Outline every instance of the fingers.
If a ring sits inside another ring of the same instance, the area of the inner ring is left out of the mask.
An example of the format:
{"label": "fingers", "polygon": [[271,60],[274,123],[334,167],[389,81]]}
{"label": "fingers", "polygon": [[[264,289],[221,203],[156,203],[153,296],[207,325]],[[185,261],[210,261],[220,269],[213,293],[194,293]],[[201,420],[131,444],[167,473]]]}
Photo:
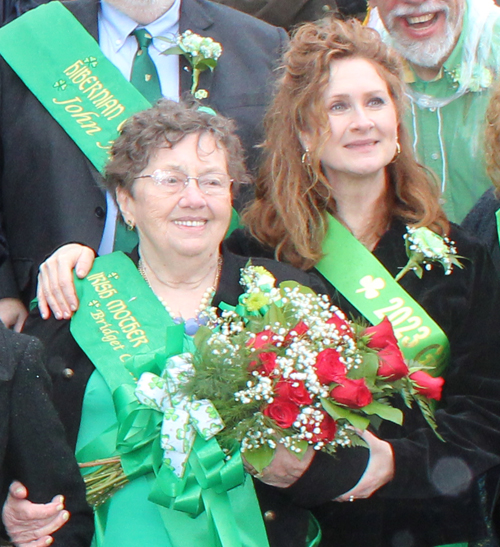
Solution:
{"label": "fingers", "polygon": [[10,486],[9,489],[9,495],[13,497],[14,498],[20,499],[24,499],[26,498],[28,493],[26,488],[23,484],[18,481],[13,481]]}
{"label": "fingers", "polygon": [[392,479],[395,471],[394,457],[391,445],[367,430],[362,432],[361,436],[368,444],[370,451],[370,457],[367,468],[358,483],[352,489],[335,499],[334,501],[345,502],[351,502],[357,499],[369,498],[373,493]]}
{"label": "fingers", "polygon": [[51,311],[57,319],[69,319],[79,306],[73,280],[73,269],[75,269],[79,278],[85,277],[91,269],[95,257],[93,249],[77,244],[70,244],[62,247],[50,256],[40,267],[39,271],[37,292],[40,314],[45,319],[49,317]]}
{"label": "fingers", "polygon": [[28,315],[28,311],[20,300],[16,298],[4,298],[0,300],[0,319],[7,328],[13,329],[17,332],[20,332]]}
{"label": "fingers", "polygon": [[286,488],[292,485],[299,479],[309,466],[314,456],[314,450],[309,446],[302,458],[300,459],[281,444],[279,442],[272,462],[258,474],[252,473],[256,478],[269,485],[280,488]]}
{"label": "fingers", "polygon": [[31,541],[26,543],[14,543],[15,547],[46,547],[52,544],[54,540],[51,536],[45,536],[35,541]]}
{"label": "fingers", "polygon": [[51,535],[68,521],[70,514],[64,508],[64,496],[55,496],[48,504],[35,504],[26,499],[27,495],[26,489],[21,483],[15,482],[10,486],[7,500],[3,508],[2,518],[8,533],[15,545],[30,547],[39,547],[52,543]]}
{"label": "fingers", "polygon": [[16,530],[13,534],[8,528],[7,530],[14,544],[19,547],[43,547],[53,543],[53,539],[51,535],[64,525],[69,520],[70,516],[69,512],[64,510],[59,512],[58,515],[44,525],[32,530]]}
{"label": "fingers", "polygon": [[93,265],[94,261],[96,257],[95,253],[92,249],[88,247],[82,246],[80,255],[76,264],[75,269],[77,276],[81,279],[88,275]]}
{"label": "fingers", "polygon": [[28,312],[24,306],[23,304],[22,308],[20,308],[18,312],[17,317],[13,326],[13,330],[16,332],[20,333],[22,330],[25,322],[28,316]]}

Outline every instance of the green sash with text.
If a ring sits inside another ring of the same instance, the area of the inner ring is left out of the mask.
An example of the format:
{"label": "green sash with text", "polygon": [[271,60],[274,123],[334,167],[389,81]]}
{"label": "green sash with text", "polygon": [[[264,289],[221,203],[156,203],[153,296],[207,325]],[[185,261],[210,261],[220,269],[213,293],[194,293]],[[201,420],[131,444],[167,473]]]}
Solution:
{"label": "green sash with text", "polygon": [[[32,10],[0,29],[0,53],[25,84],[98,170],[102,172],[108,159],[108,153],[124,122],[135,113],[149,108],[151,104],[121,73],[103,54],[97,42],[71,13],[59,1],[51,1]],[[237,212],[233,209],[230,232],[240,224]]]}
{"label": "green sash with text", "polygon": [[431,368],[429,372],[434,375],[440,375],[446,367],[449,356],[449,345],[446,335],[419,304],[405,291],[373,254],[369,251],[336,219],[328,215],[328,228],[323,245],[323,257],[315,268],[374,325],[387,316],[393,325],[395,334],[406,359],[414,360]]}
{"label": "green sash with text", "polygon": [[108,157],[108,152],[119,133],[121,125],[132,115],[151,106],[149,102],[125,79],[121,73],[103,54],[98,44],[69,11],[59,1],[52,1],[29,12],[0,29],[0,53],[8,63],[47,110],[69,135],[98,170],[102,171]]}
{"label": "green sash with text", "polygon": [[[245,488],[250,488],[245,476],[240,453],[236,452],[228,459],[213,436],[207,440],[198,433],[189,451],[185,473],[181,478],[165,463],[160,441],[163,416],[161,411],[139,402],[136,395],[137,379],[146,373],[161,377],[168,358],[195,350],[192,338],[184,334],[184,325],[177,326],[145,282],[132,261],[122,253],[118,252],[96,259],[89,275],[83,280],[75,279],[80,305],[71,322],[71,333],[103,377],[112,394],[117,418],[116,425],[97,435],[95,439],[78,451],[77,458],[80,462],[94,461],[104,453],[109,457],[119,455],[125,473],[130,480],[143,475],[154,476],[149,499],[158,505],[162,516],[161,506],[185,512],[195,517],[206,510],[211,541],[213,547],[241,547],[242,543],[227,492],[245,483]],[[245,503],[245,518],[251,519],[255,535],[251,547],[268,547],[267,537],[256,497],[252,487]],[[105,504],[98,507],[96,514],[96,533],[105,528],[107,509]]]}

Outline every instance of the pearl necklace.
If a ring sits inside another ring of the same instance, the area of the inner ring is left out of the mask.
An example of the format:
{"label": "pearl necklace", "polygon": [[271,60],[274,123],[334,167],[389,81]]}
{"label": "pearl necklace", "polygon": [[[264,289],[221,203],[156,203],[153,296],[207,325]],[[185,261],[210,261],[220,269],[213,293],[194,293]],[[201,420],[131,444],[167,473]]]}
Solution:
{"label": "pearl necklace", "polygon": [[[155,293],[155,295],[176,324],[184,323],[185,332],[189,335],[194,335],[200,326],[206,325],[209,319],[208,309],[215,294],[218,285],[223,262],[222,256],[219,256],[214,284],[206,289],[201,299],[198,307],[195,311],[194,317],[185,320],[181,315],[176,316],[163,298]],[[150,288],[154,292],[145,268],[143,260],[139,258],[138,268],[139,272]]]}

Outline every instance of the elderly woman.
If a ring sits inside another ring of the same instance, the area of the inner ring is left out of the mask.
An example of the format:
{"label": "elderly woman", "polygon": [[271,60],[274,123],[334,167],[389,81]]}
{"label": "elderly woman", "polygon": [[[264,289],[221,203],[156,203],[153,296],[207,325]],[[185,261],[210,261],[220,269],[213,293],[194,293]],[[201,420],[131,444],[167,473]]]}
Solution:
{"label": "elderly woman", "polygon": [[[438,437],[415,409],[409,409],[400,401],[406,420],[401,428],[383,422],[370,439],[370,464],[356,487],[314,511],[323,528],[324,545],[352,547],[423,546],[458,543],[465,546],[488,536],[488,514],[496,486],[495,469],[500,463],[500,377],[498,371],[500,313],[499,288],[490,258],[484,249],[448,221],[440,208],[435,181],[413,158],[411,144],[402,124],[405,98],[399,61],[383,44],[376,33],[354,22],[331,21],[299,28],[285,57],[284,73],[267,118],[266,157],[256,189],[256,200],[244,217],[249,231],[233,233],[228,245],[239,254],[269,254],[305,270],[315,267],[345,312],[363,316],[374,323],[386,315],[392,322],[406,358],[426,363],[432,373],[445,373],[446,381],[441,400],[435,412]],[[76,246],[62,251],[43,268],[42,289],[58,315],[68,315],[77,304],[69,279],[68,264],[77,264],[77,271],[88,269],[89,253]],[[42,295],[42,310],[47,313],[46,302]]]}
{"label": "elderly woman", "polygon": [[[208,307],[224,302],[235,306],[243,289],[239,283],[240,270],[248,260],[219,248],[229,226],[232,210],[232,188],[245,179],[241,149],[230,122],[204,110],[161,100],[156,106],[131,118],[114,145],[106,173],[107,189],[114,195],[126,225],[137,228],[140,244],[129,260],[111,255],[99,260],[114,260],[110,278],[124,280],[125,290],[132,290],[128,296],[114,296],[114,302],[125,302],[158,328],[161,345],[165,345],[165,326],[185,325],[179,344],[184,351],[192,349],[191,335],[205,322]],[[360,447],[340,450],[335,458],[309,449],[300,461],[283,448],[254,483],[248,474],[243,483],[229,490],[213,489],[203,499],[206,509],[194,519],[179,508],[186,500],[187,490],[175,499],[171,508],[147,501],[155,498],[153,474],[140,472],[96,511],[97,526],[96,545],[115,547],[138,545],[212,545],[260,547],[264,545],[305,546],[309,514],[303,507],[338,496],[356,484],[366,468],[368,449]],[[135,347],[143,343],[145,327],[140,332],[127,330],[128,346],[112,337],[117,335],[95,307],[92,315],[104,335],[100,346],[85,341],[85,328],[77,328],[78,313],[69,334],[69,322],[31,320],[26,328],[45,343],[49,369],[55,379],[55,401],[80,461],[99,460],[115,456],[117,411],[112,401],[131,377],[124,363]],[[315,277],[286,265],[265,259],[255,259],[252,263],[263,265],[280,281],[292,279],[321,291],[323,286]],[[97,270],[88,279],[100,294],[114,290]],[[151,335],[147,334],[150,350],[157,349]],[[115,346],[103,358],[108,342]],[[106,442],[110,431],[114,431],[113,442]],[[327,468],[329,477],[326,481],[321,474]],[[91,298],[83,308],[96,305]],[[223,514],[218,513],[217,505],[223,507]],[[196,474],[187,480],[198,480]]]}

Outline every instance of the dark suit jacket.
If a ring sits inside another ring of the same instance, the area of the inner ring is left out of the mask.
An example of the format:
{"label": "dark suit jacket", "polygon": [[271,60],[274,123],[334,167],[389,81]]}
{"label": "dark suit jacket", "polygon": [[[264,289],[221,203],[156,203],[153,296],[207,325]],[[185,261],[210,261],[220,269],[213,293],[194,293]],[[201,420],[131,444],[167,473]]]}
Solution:
{"label": "dark suit jacket", "polygon": [[[356,484],[367,466],[368,450],[362,447],[338,449],[335,458],[319,452],[306,472],[293,486],[286,489],[273,488],[255,479],[255,486],[270,542],[271,547],[304,547],[308,523],[308,513],[306,509],[332,499],[348,490]],[[35,311],[29,317],[26,326],[26,331],[38,337],[44,342],[48,369],[54,381],[54,394],[55,406],[68,433],[70,444],[75,445],[79,427],[85,387],[94,367],[69,333],[69,321],[57,321],[52,318],[43,322]],[[235,306],[242,291],[239,281],[239,270],[246,265],[247,259],[224,251],[224,261],[218,290],[212,304],[217,305],[222,301]],[[317,278],[281,263],[264,259],[252,259],[253,264],[262,265],[272,272],[278,282],[292,279],[321,293],[325,292],[324,286]],[[136,252],[132,257],[137,262],[138,257]]]}
{"label": "dark suit jacket", "polygon": [[[67,242],[78,241],[97,250],[101,239],[106,215],[105,195],[99,186],[100,176],[76,145],[25,86],[4,60],[0,58],[0,199],[3,227],[9,246],[11,258],[0,270],[0,298],[20,295],[26,304],[34,296],[38,266],[55,248]],[[261,140],[261,122],[267,102],[270,98],[275,65],[287,38],[285,31],[278,29],[240,12],[205,0],[183,0],[180,19],[180,31],[190,29],[196,33],[210,36],[222,44],[224,51],[214,72],[207,71],[201,74],[200,87],[210,92],[207,103],[223,114],[234,119],[251,163],[255,165],[256,159],[252,146]],[[97,22],[98,4],[96,0],[73,0],[66,5],[97,40]],[[186,63],[181,59],[181,91],[189,90],[192,76],[184,70]]]}
{"label": "dark suit jacket", "polygon": [[35,339],[9,331],[0,325],[0,506],[3,506],[8,486],[13,479],[19,480],[28,487],[30,501],[47,504],[56,494],[63,494],[66,499],[66,507],[71,513],[71,520],[54,536],[55,544],[64,547],[84,547],[90,545],[93,532],[93,515],[85,500],[85,489],[74,456],[66,440],[63,429],[49,397],[49,378],[41,361],[42,345]]}
{"label": "dark suit jacket", "polygon": [[366,11],[366,0],[285,0],[251,0],[213,0],[220,3],[245,12],[261,19],[273,25],[279,26],[291,30],[302,23],[306,22],[315,21],[327,16],[335,14],[342,16],[358,16],[363,15]]}
{"label": "dark suit jacket", "polygon": [[220,3],[232,7],[259,18],[271,24],[289,29],[294,26],[307,21],[314,21],[334,11],[338,2],[330,0],[286,0],[286,10],[283,0],[214,0]]}

